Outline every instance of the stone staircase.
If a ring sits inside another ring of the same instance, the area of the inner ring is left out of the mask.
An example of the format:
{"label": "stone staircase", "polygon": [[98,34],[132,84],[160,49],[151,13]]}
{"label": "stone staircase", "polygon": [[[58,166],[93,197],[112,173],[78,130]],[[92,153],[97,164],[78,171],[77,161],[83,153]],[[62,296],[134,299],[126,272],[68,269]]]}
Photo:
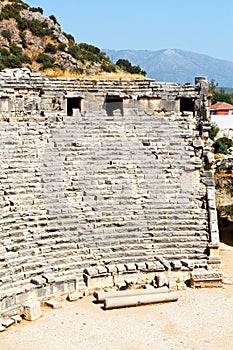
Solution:
{"label": "stone staircase", "polygon": [[[210,260],[208,255],[209,243],[213,243],[212,250],[217,249],[217,228],[212,173],[206,166],[207,153],[210,149],[203,119],[207,101],[207,81],[199,77],[195,86],[156,82],[147,79],[140,80],[49,79],[25,70],[2,71],[0,75],[0,281],[0,313],[12,313],[30,298],[42,300],[55,295],[65,295],[76,290],[86,293],[91,292],[95,286],[101,287],[123,284],[125,279],[135,277],[141,284],[150,282],[156,273],[174,274],[174,278],[186,280],[194,268],[206,269]],[[107,99],[120,101],[114,108],[107,108]],[[186,101],[193,111],[181,113]],[[73,116],[68,115],[73,107]],[[213,258],[211,264],[217,261]]]}
{"label": "stone staircase", "polygon": [[33,277],[51,275],[56,280],[68,280],[74,277],[81,289],[84,288],[83,279],[83,270],[88,267],[135,263],[165,259],[169,262],[184,259],[199,261],[206,260],[206,249],[209,241],[208,224],[208,213],[204,205],[206,188],[200,181],[201,160],[195,157],[192,141],[198,134],[195,130],[195,119],[192,114],[168,113],[145,115],[106,116],[104,111],[98,115],[88,114],[69,117],[63,113],[47,112],[35,122],[0,123],[1,165],[1,198],[0,288],[3,292],[29,284]]}

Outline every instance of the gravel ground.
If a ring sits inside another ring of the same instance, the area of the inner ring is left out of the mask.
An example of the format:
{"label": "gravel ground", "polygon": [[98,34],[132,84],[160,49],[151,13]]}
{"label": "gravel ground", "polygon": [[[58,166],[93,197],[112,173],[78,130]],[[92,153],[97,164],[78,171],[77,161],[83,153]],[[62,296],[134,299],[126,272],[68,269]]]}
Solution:
{"label": "gravel ground", "polygon": [[[24,321],[20,324],[11,327],[0,335],[0,350],[7,350],[77,350],[143,350],[147,349],[166,350],[233,350],[233,285],[225,284],[223,288],[209,289],[190,289],[180,292],[178,302],[104,311],[100,305],[95,304],[92,295],[74,303],[64,302],[62,309],[54,310],[43,309],[43,316],[35,322]],[[233,248],[223,247],[222,253],[224,273],[227,280],[233,282]]]}

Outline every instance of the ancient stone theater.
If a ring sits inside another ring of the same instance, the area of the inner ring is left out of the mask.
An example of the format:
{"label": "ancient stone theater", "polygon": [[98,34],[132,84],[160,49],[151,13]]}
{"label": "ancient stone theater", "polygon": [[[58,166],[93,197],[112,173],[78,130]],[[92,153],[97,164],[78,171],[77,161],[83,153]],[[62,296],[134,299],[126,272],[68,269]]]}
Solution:
{"label": "ancient stone theater", "polygon": [[206,78],[197,77],[194,84],[163,83],[148,79],[80,79],[48,78],[26,69],[3,70],[0,74],[0,239],[0,315],[16,313],[29,300],[42,300],[57,296],[65,296],[72,292],[91,293],[97,288],[121,287],[125,280],[133,280],[138,285],[148,283],[156,276],[166,277],[168,282],[176,280],[187,281],[196,270],[203,269],[209,272],[221,266],[218,254],[219,239],[215,201],[215,192],[212,166],[214,161],[211,151],[212,142],[209,138],[209,105],[208,84]]}

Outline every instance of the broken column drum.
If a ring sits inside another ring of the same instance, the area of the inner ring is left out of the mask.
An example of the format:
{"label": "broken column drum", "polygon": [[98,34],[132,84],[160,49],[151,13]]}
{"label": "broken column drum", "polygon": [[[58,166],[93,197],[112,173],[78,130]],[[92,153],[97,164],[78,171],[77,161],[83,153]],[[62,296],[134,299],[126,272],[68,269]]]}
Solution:
{"label": "broken column drum", "polygon": [[198,78],[195,85],[182,86],[176,83],[162,83],[147,79],[130,79],[108,80],[47,78],[26,69],[20,70],[4,70],[0,74],[0,148],[0,192],[1,196],[0,259],[0,313],[9,313],[18,308],[32,296],[41,300],[51,295],[61,295],[75,291],[91,291],[98,287],[121,285],[125,278],[134,278],[139,282],[148,281],[154,278],[155,273],[187,274],[194,268],[219,263],[217,220],[214,199],[214,183],[211,167],[206,166],[210,145],[208,141],[208,109],[209,99],[206,79]]}

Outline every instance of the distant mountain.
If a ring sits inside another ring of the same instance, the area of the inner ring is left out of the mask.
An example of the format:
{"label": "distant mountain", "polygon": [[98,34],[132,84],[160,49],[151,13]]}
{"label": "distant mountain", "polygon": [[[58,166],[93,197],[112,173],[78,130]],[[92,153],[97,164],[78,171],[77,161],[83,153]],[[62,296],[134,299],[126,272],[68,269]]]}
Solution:
{"label": "distant mountain", "polygon": [[115,63],[120,58],[129,60],[133,65],[138,65],[147,72],[147,77],[152,78],[158,81],[186,83],[193,83],[196,76],[206,76],[210,82],[213,79],[221,86],[233,87],[233,62],[228,61],[211,57],[211,56],[191,52],[178,49],[165,49],[156,51],[142,50],[122,50],[118,51],[114,50],[102,49]]}

